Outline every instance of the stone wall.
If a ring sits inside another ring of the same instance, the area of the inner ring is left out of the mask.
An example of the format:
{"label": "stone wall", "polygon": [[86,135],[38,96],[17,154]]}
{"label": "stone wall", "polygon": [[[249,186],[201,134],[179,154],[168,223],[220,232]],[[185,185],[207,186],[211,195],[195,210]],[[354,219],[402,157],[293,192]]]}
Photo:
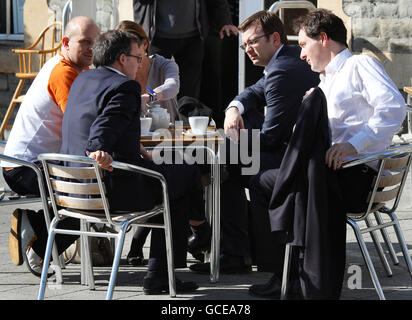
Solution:
{"label": "stone wall", "polygon": [[[96,0],[96,5],[97,9],[96,16],[96,22],[102,32],[104,32],[110,29],[112,22],[113,4],[113,0]],[[55,11],[56,19],[61,21],[62,19],[61,15],[65,4],[68,0],[48,0],[49,8]]]}
{"label": "stone wall", "polygon": [[412,0],[376,0],[372,1],[362,0],[342,0],[343,11],[351,18],[351,50],[356,53],[363,53],[372,55],[378,58],[383,64],[385,68],[399,88],[406,86],[410,86],[412,82]]}

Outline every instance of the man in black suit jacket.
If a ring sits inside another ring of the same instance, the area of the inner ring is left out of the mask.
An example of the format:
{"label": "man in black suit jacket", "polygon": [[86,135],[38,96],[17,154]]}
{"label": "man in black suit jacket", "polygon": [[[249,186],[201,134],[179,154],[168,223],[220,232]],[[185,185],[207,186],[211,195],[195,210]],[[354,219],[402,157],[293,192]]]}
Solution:
{"label": "man in black suit jacket", "polygon": [[[94,64],[97,68],[86,72],[76,79],[71,88],[63,121],[61,152],[66,154],[85,155],[95,159],[104,170],[104,179],[111,209],[116,210],[140,210],[149,209],[161,202],[162,196],[160,184],[152,179],[113,170],[110,164],[114,160],[134,164],[158,171],[165,176],[168,186],[170,203],[175,267],[186,267],[188,214],[195,210],[204,211],[202,188],[199,175],[194,166],[182,165],[155,165],[152,161],[152,155],[140,146],[140,103],[141,87],[134,79],[142,58],[145,53],[142,45],[142,40],[132,35],[118,31],[109,31],[97,39],[94,48]],[[148,271],[143,283],[144,294],[158,294],[168,290],[165,241],[163,231],[155,228],[152,233]],[[176,288],[178,292],[194,290],[198,287],[194,282],[184,282],[176,280]]]}
{"label": "man in black suit jacket", "polygon": [[[240,129],[248,129],[248,148],[244,148],[241,140],[240,143],[238,165],[231,164],[227,166],[229,177],[222,185],[221,218],[222,233],[221,238],[221,272],[236,272],[250,270],[250,245],[248,226],[247,203],[244,188],[248,186],[250,176],[241,176],[242,158],[242,153],[251,153],[253,166],[253,162],[257,162],[261,170],[279,167],[293,129],[302,99],[307,90],[317,85],[319,81],[319,75],[313,72],[300,60],[300,48],[287,45],[287,38],[281,21],[273,12],[259,11],[245,20],[238,28],[242,34],[242,48],[248,55],[255,66],[265,66],[264,76],[255,84],[247,88],[232,101],[226,110],[224,125],[225,133],[238,141]],[[272,271],[283,263],[267,258],[268,254],[278,251],[282,252],[282,248],[272,247],[270,225],[266,208],[255,210],[254,198],[251,198],[252,216],[252,230],[256,239],[251,243],[256,255],[256,262],[260,271]],[[190,269],[204,273],[207,269],[207,265],[192,265]],[[256,143],[252,141],[251,129],[261,129]],[[260,152],[256,152],[255,146],[260,142]],[[266,106],[266,116],[260,112]],[[234,144],[228,143],[228,149],[233,148]],[[243,154],[243,159],[249,157]],[[226,155],[231,151],[227,150]]]}

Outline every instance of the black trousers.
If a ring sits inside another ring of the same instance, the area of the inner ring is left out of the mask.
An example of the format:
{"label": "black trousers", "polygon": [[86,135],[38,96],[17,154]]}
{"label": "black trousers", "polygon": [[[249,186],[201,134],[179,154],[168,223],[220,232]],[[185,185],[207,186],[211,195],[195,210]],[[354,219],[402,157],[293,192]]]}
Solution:
{"label": "black trousers", "polygon": [[199,99],[202,75],[202,68],[204,53],[204,41],[198,36],[188,38],[174,39],[162,38],[155,35],[151,43],[150,50],[150,54],[158,54],[170,59],[172,56],[179,67],[180,79],[180,88],[178,98],[185,96],[193,97]]}
{"label": "black trousers", "polygon": [[[225,140],[226,155],[226,164],[227,178],[221,185],[221,253],[225,255],[244,257],[245,262],[254,257],[253,242],[255,237],[259,236],[250,227],[250,215],[253,214],[254,203],[248,203],[245,192],[245,188],[249,188],[251,175],[243,175],[241,171],[251,165],[242,163],[241,152],[246,152],[246,150],[241,150],[240,144],[235,144],[228,139]],[[274,168],[279,167],[282,157],[281,155],[286,146],[278,152],[268,152],[262,151],[257,155],[255,155],[254,161],[259,161],[260,171],[264,168]],[[246,129],[256,129],[261,128],[264,118],[262,114],[257,111],[253,110],[243,115],[244,124]],[[238,150],[238,158],[233,161],[229,158],[230,150],[234,148]],[[252,156],[251,149],[251,130],[248,130],[249,135],[248,156]]]}
{"label": "black trousers", "polygon": [[[277,169],[271,169],[269,170],[263,170],[257,175],[252,178],[249,184],[252,210],[251,221],[252,229],[255,236],[252,245],[255,255],[256,262],[259,271],[265,271],[280,274],[283,268],[284,250],[284,246],[280,244],[285,242],[282,235],[275,232],[271,232],[268,210],[269,203],[279,170]],[[338,170],[337,175],[340,188],[342,193],[345,212],[361,212],[365,210],[367,206],[367,198],[370,191],[373,180],[377,172],[373,169],[365,165],[360,165],[351,168]]]}

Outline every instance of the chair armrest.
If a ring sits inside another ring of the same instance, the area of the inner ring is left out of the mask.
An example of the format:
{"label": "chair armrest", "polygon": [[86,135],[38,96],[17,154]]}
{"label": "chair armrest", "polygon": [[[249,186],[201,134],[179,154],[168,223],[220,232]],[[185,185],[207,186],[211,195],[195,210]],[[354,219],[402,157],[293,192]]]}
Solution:
{"label": "chair armrest", "polygon": [[412,145],[408,144],[410,145],[405,145],[393,147],[389,148],[388,150],[383,152],[370,155],[369,155],[365,157],[355,159],[344,162],[341,168],[343,169],[367,163],[374,161],[383,159],[399,154],[406,152],[411,152],[412,150]]}

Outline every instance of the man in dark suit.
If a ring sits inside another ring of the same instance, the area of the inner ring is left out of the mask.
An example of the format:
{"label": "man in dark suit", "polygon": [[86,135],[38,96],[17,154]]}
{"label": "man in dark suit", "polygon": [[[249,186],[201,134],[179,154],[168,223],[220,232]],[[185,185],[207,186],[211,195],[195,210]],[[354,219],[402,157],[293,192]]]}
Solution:
{"label": "man in dark suit", "polygon": [[[71,88],[63,121],[61,152],[66,154],[85,155],[95,159],[104,170],[104,178],[111,210],[142,210],[149,209],[161,202],[162,196],[160,184],[152,179],[115,170],[110,165],[113,160],[125,162],[145,167],[160,172],[165,176],[168,186],[170,203],[175,267],[186,267],[188,213],[197,210],[204,211],[202,188],[199,175],[194,166],[183,165],[155,165],[152,161],[152,154],[140,146],[140,105],[141,88],[134,79],[142,58],[145,53],[141,40],[132,35],[118,31],[109,31],[97,39],[94,48],[94,64],[97,68],[86,72],[76,79]],[[165,242],[163,230],[154,229],[152,233],[148,271],[143,283],[144,294],[157,294],[168,291]],[[195,290],[198,286],[193,282],[184,282],[176,280],[176,288],[178,292]]]}
{"label": "man in dark suit", "polygon": [[[242,141],[238,144],[239,152],[238,164],[231,164],[227,166],[229,177],[222,185],[221,218],[222,233],[221,238],[221,273],[245,271],[250,270],[250,243],[259,271],[274,271],[283,264],[271,257],[284,256],[272,253],[278,251],[282,252],[283,248],[273,245],[267,209],[257,205],[251,196],[252,213],[250,222],[248,221],[247,202],[244,188],[248,186],[250,176],[241,175],[242,164],[240,160],[247,158],[242,153],[252,154],[252,161],[257,162],[261,170],[279,167],[293,129],[303,96],[307,90],[317,85],[319,81],[318,74],[311,71],[299,58],[300,51],[298,47],[287,45],[287,39],[282,22],[273,12],[259,11],[245,20],[238,28],[242,35],[242,48],[248,55],[254,65],[265,67],[263,77],[255,84],[247,88],[233,99],[226,110],[224,125],[225,132],[236,142],[242,129],[248,129],[248,147],[242,147]],[[205,272],[209,265],[191,265],[193,271]],[[250,129],[260,129],[256,143],[251,140]],[[250,237],[248,227],[251,223],[254,236]],[[260,144],[260,153],[250,149],[256,148],[256,144]],[[228,149],[234,148],[234,143],[227,143]],[[261,113],[266,105],[266,116]]]}

